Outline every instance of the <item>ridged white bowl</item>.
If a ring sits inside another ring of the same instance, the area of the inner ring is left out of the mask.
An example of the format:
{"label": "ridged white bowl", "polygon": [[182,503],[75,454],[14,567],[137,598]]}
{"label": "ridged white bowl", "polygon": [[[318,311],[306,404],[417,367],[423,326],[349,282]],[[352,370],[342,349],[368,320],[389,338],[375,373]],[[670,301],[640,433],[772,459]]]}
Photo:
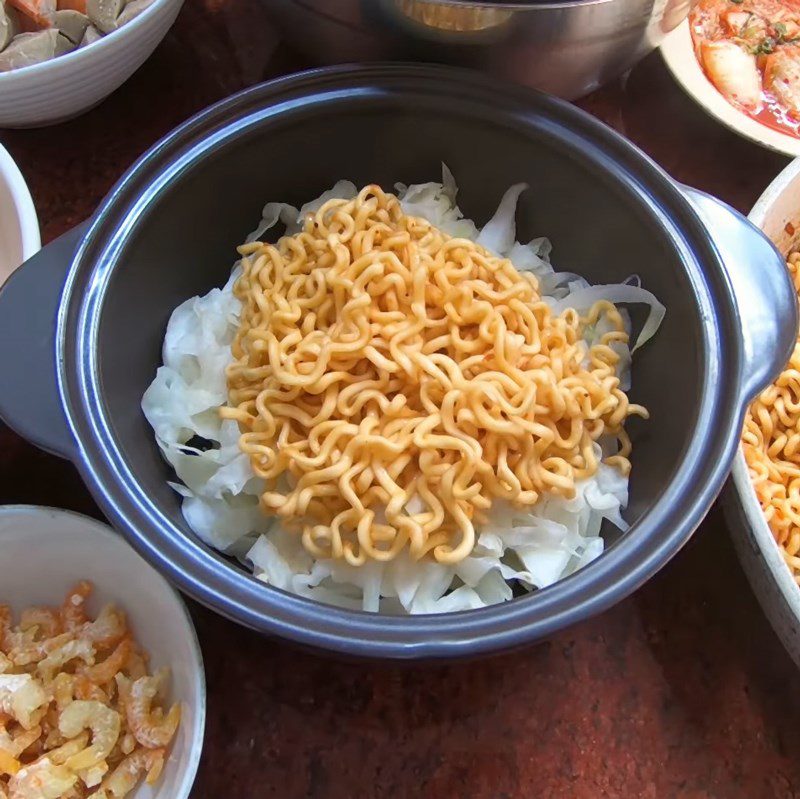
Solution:
{"label": "ridged white bowl", "polygon": [[[797,665],[800,667],[800,587],[795,581],[770,530],[751,482],[743,451],[740,446],[732,468],[732,475],[723,495],[724,507],[730,521],[731,534],[741,562],[753,589],[773,627]],[[797,243],[797,233],[800,229],[800,157],[789,164],[767,188],[751,211],[749,219],[769,236],[781,252],[786,253]]]}
{"label": "ridged white bowl", "polygon": [[43,63],[0,74],[0,127],[31,127],[52,124],[74,117],[96,105],[128,79],[149,56],[171,27],[184,0],[156,0],[148,9],[126,25],[88,46]]}

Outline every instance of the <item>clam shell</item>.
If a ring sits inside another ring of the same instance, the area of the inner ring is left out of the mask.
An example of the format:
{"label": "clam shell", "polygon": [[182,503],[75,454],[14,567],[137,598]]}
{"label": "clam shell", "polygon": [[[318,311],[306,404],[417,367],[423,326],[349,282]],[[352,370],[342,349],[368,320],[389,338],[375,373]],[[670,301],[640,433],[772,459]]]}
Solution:
{"label": "clam shell", "polygon": [[16,36],[11,42],[0,54],[0,73],[40,63],[55,57],[59,34],[56,29],[52,28],[34,33],[23,33]]}
{"label": "clam shell", "polygon": [[55,58],[70,52],[75,49],[76,49],[77,45],[67,37],[59,32],[56,38],[55,51]]}
{"label": "clam shell", "polygon": [[116,29],[118,18],[124,8],[125,0],[87,0],[87,13],[90,20],[102,33],[109,33]]}
{"label": "clam shell", "polygon": [[95,26],[90,24],[86,29],[79,45],[80,49],[97,41],[103,37],[103,35]]}
{"label": "clam shell", "polygon": [[130,0],[127,4],[118,18],[116,26],[121,27],[135,18],[143,12],[153,4],[154,0]]}
{"label": "clam shell", "polygon": [[89,17],[75,10],[60,10],[55,13],[54,20],[54,24],[61,34],[67,38],[76,45],[80,43],[89,25]]}
{"label": "clam shell", "polygon": [[0,52],[4,49],[19,32],[19,25],[16,10],[0,0]]}

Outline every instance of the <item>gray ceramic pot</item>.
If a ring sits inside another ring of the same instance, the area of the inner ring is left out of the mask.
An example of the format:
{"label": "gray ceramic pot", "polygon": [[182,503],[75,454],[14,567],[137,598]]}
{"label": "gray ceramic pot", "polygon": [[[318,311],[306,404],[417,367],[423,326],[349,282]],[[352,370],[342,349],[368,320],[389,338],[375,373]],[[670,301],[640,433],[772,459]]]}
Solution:
{"label": "gray ceramic pot", "polygon": [[[18,271],[0,292],[0,415],[23,436],[74,461],[104,512],[142,555],[186,593],[242,625],[340,653],[388,658],[435,658],[465,656],[512,648],[541,638],[612,605],[642,584],[672,557],[701,521],[720,489],[736,448],[746,402],[781,369],[794,343],[797,326],[796,298],[780,255],[760,232],[723,203],[680,187],[632,145],[589,116],[558,100],[450,68],[399,64],[308,72],[255,87],[201,113],[156,145],[119,182],[88,224],[50,245]],[[345,176],[358,184],[425,181],[437,177],[444,159],[460,181],[460,204],[468,216],[486,220],[508,184],[525,180],[531,185],[520,205],[520,236],[546,235],[552,239],[557,264],[599,283],[618,282],[635,272],[669,309],[661,330],[634,362],[632,399],[651,409],[649,423],[630,422],[634,451],[628,533],[616,540],[609,535],[606,554],[579,573],[545,590],[484,610],[438,616],[396,618],[331,608],[267,587],[203,544],[189,531],[139,402],[157,367],[167,318],[180,301],[226,282],[236,245],[253,226],[266,199],[281,198],[298,205]]]}

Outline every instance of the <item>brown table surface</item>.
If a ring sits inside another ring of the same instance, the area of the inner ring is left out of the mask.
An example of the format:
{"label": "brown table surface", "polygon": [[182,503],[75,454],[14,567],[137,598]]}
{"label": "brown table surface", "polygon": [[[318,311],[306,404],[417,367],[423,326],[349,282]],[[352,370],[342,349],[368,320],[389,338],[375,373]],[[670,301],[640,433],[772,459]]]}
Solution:
{"label": "brown table surface", "polygon": [[[747,799],[800,796],[800,678],[761,612],[736,559],[720,511],[716,508],[682,552],[646,587],[611,610],[524,652],[475,663],[420,667],[340,664],[258,636],[192,604],[206,664],[209,706],[204,755],[192,796],[196,799],[403,797],[435,798],[660,797]],[[0,137],[30,183],[45,243],[87,217],[126,167],[161,136],[200,108],[262,79],[304,66],[298,57],[282,48],[257,0],[189,0],[169,36],[137,74],[101,106],[78,120],[49,129],[0,132]],[[629,76],[579,103],[635,142],[677,179],[710,192],[745,212],[787,160],[738,138],[709,119],[674,85],[657,53],[640,64]],[[100,516],[72,465],[38,451],[0,425],[0,503],[32,503],[58,506]]]}

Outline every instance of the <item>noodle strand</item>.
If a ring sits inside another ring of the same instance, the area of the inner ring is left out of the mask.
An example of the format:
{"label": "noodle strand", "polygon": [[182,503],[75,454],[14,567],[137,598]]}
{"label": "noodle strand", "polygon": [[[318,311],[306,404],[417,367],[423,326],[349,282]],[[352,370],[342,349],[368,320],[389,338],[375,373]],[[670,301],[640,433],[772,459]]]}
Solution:
{"label": "noodle strand", "polygon": [[[471,554],[476,538],[475,525],[499,498],[523,509],[550,493],[572,498],[576,481],[591,477],[599,466],[599,439],[617,438],[620,449],[606,461],[628,474],[630,441],[622,426],[630,415],[648,416],[644,408],[629,403],[615,371],[620,357],[614,346],[628,342],[622,317],[612,302],[598,301],[583,318],[573,308],[555,316],[540,294],[536,278],[469,240],[450,237],[423,219],[404,215],[398,198],[371,184],[350,201],[332,199],[307,217],[301,233],[281,238],[276,245],[255,242],[241,248],[243,272],[233,289],[243,306],[227,377],[229,404],[219,412],[240,425],[240,447],[266,485],[260,504],[299,536],[313,557],[342,558],[353,564],[390,560],[407,548],[416,559],[429,554],[440,563],[454,564]],[[608,329],[591,347],[584,340],[584,331],[602,320]],[[800,407],[800,393],[781,407]]]}

